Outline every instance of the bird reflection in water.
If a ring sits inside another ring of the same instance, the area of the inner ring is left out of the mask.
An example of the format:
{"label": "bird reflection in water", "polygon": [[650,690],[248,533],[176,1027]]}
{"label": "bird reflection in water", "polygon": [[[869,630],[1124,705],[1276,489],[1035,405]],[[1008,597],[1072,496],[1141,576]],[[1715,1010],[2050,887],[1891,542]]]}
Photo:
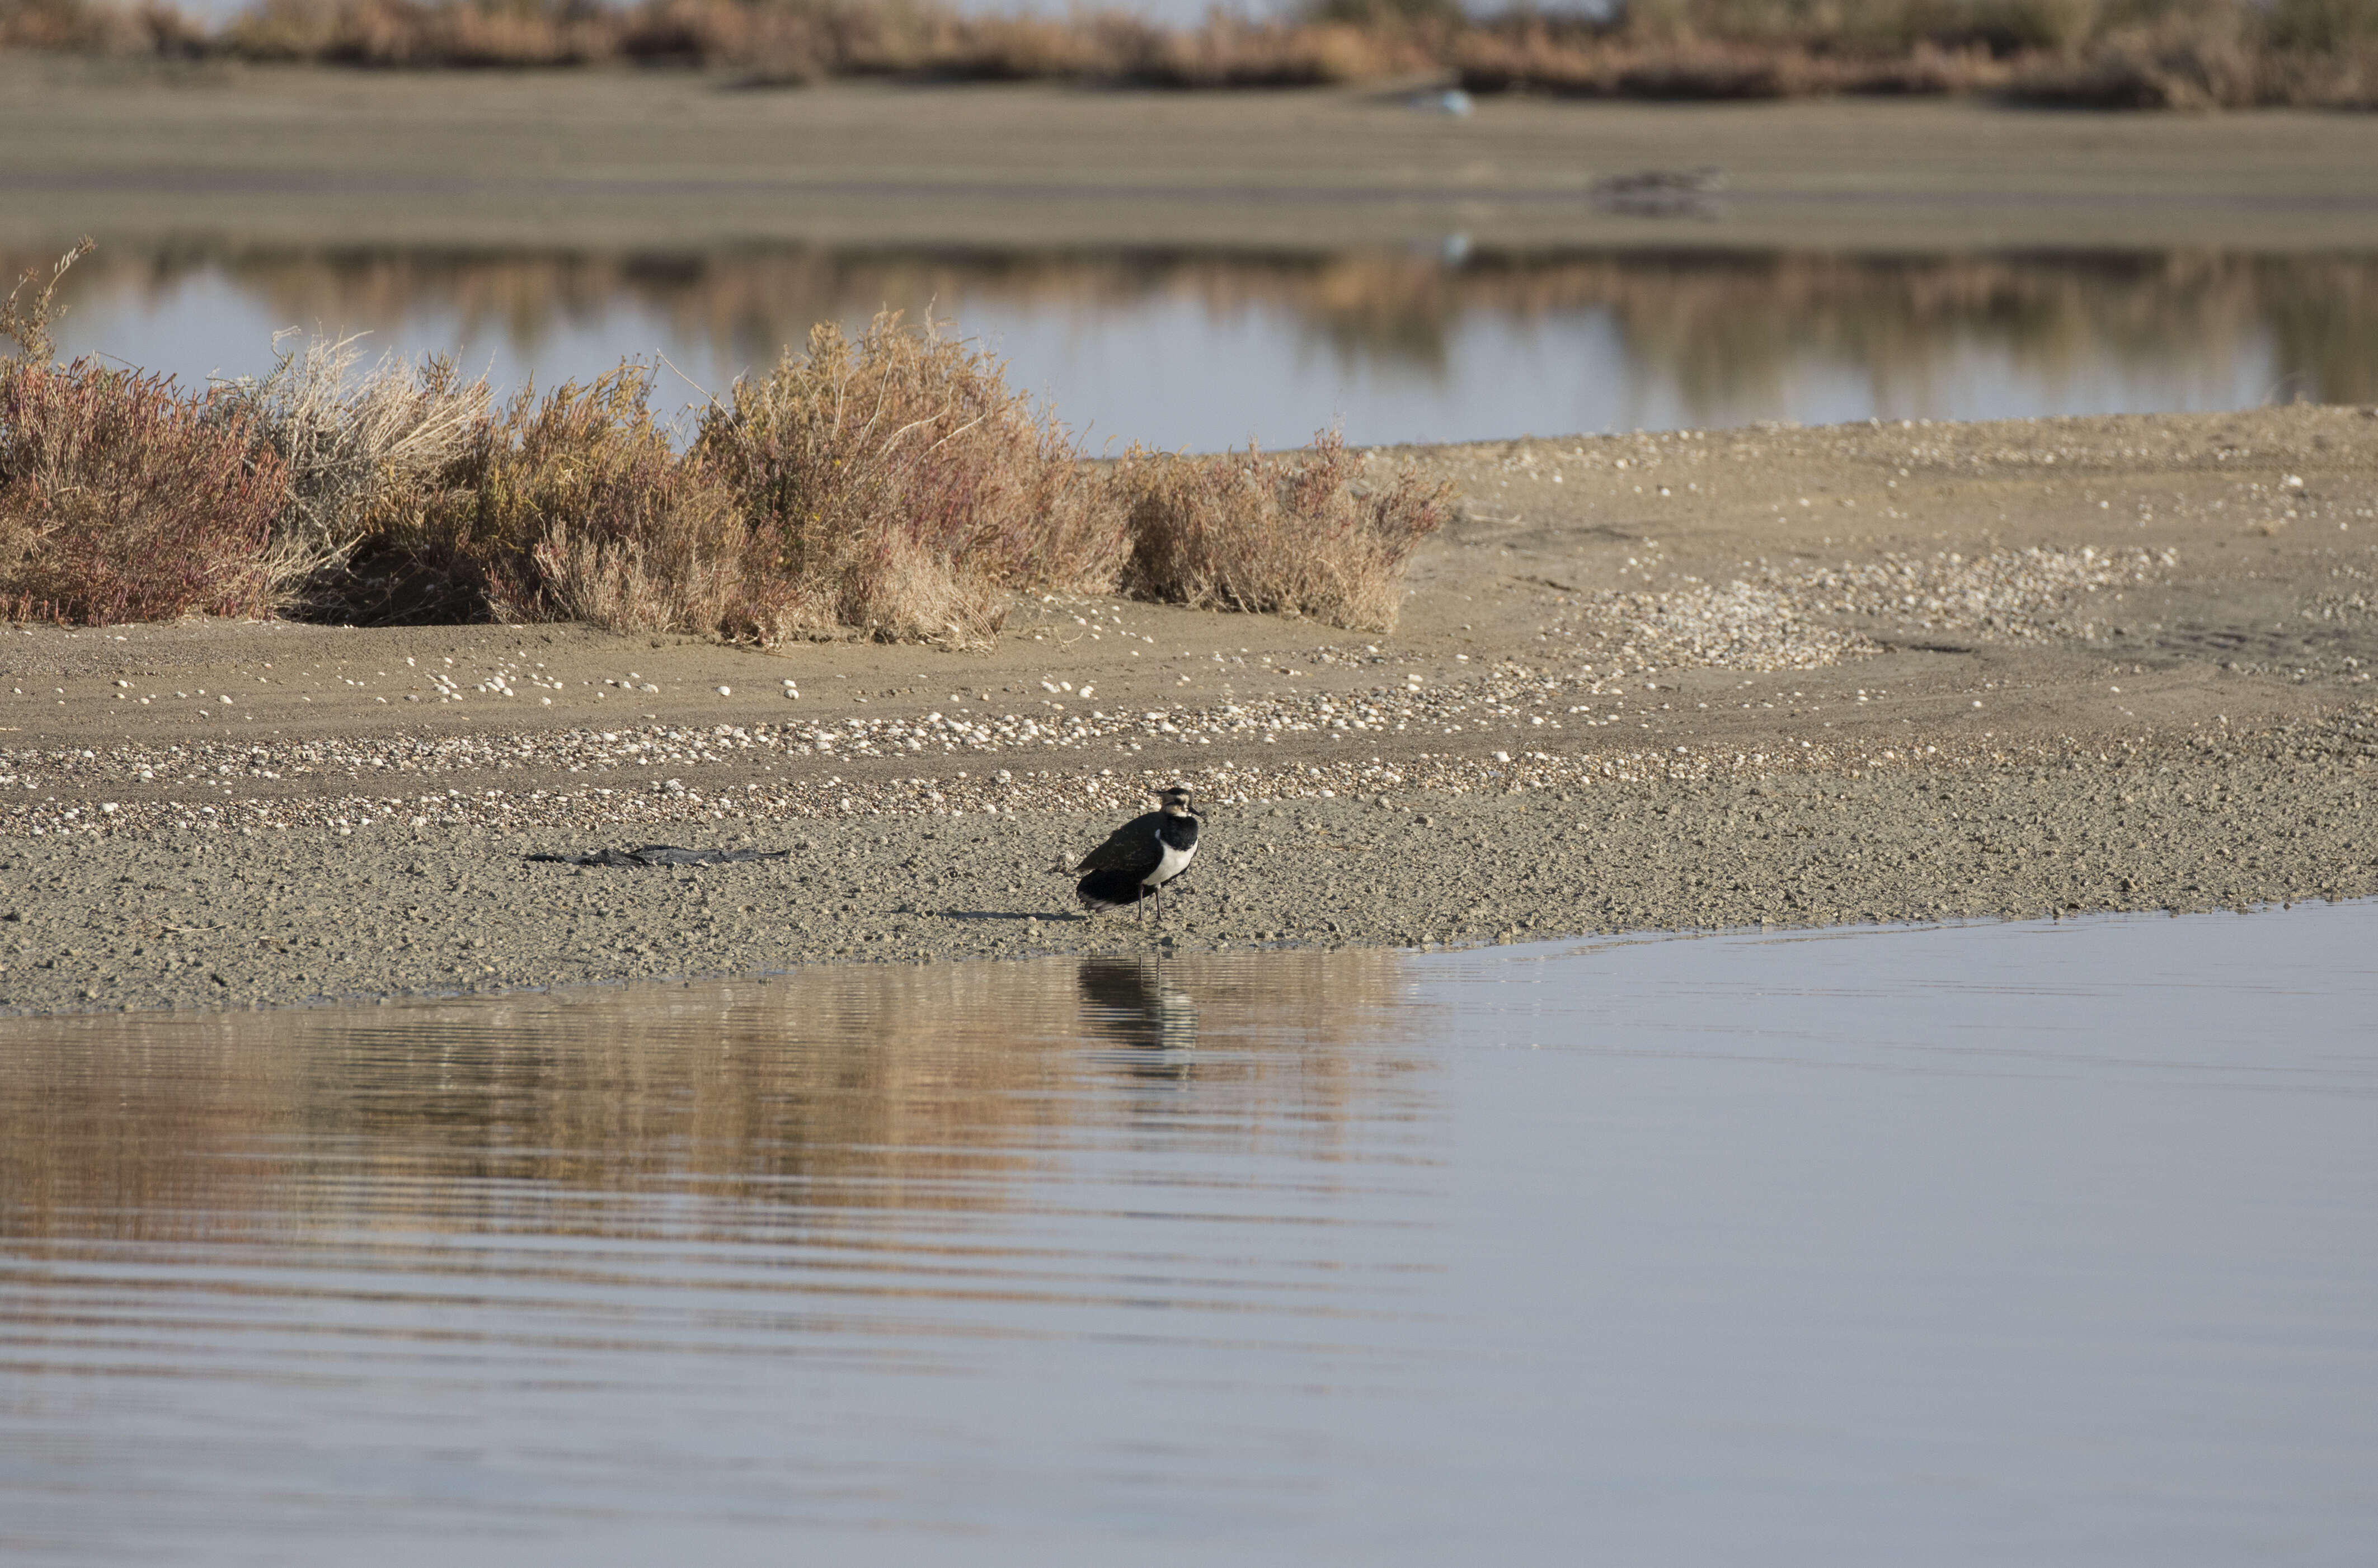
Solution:
{"label": "bird reflection in water", "polygon": [[1199,1018],[1198,1008],[1185,993],[1165,987],[1163,961],[1151,959],[1090,959],[1083,962],[1076,976],[1087,1035],[1123,1047],[1116,1061],[1135,1078],[1184,1082],[1192,1076]]}

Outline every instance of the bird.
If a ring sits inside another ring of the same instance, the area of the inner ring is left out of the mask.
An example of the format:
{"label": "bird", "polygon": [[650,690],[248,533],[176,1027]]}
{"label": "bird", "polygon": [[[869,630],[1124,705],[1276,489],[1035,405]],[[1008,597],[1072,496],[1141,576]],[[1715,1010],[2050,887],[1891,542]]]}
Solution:
{"label": "bird", "polygon": [[1192,809],[1190,789],[1175,784],[1158,793],[1160,808],[1131,820],[1070,868],[1060,860],[1057,868],[1077,876],[1076,894],[1092,914],[1137,903],[1153,896],[1157,919],[1161,920],[1161,887],[1187,868],[1197,848],[1202,820]]}

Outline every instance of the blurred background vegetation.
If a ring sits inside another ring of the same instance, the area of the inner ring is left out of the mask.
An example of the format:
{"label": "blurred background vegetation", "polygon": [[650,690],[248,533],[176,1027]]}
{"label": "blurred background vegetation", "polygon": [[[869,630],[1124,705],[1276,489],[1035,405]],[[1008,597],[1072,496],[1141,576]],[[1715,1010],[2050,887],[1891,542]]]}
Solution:
{"label": "blurred background vegetation", "polygon": [[1604,9],[1469,14],[1454,0],[1319,0],[1269,20],[1215,11],[1196,24],[1173,28],[1127,12],[1079,10],[1064,16],[967,14],[939,0],[260,0],[213,24],[157,0],[0,0],[0,48],[388,68],[549,68],[634,64],[706,69],[745,85],[793,85],[850,76],[949,80],[1043,80],[1171,88],[1290,87],[1410,79],[1490,92],[1721,100],[1848,93],[1995,93],[2018,101],[2115,108],[2202,109],[2294,105],[2365,109],[2378,103],[2378,0],[1616,0]]}

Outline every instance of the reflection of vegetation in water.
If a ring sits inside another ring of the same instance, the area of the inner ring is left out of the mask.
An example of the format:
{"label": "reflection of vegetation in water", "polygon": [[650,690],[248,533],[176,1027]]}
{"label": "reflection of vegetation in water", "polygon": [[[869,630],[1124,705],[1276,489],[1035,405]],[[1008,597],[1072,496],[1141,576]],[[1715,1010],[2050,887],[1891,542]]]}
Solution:
{"label": "reflection of vegetation in water", "polygon": [[2363,257],[2337,257],[2296,260],[2274,258],[2257,260],[2258,290],[2267,301],[2263,317],[2275,341],[2276,365],[2283,380],[2277,394],[2284,401],[2299,396],[2314,402],[2378,404],[2378,268]]}
{"label": "reflection of vegetation in water", "polygon": [[[1681,403],[1704,421],[1786,405],[1791,372],[1812,364],[1841,366],[1865,378],[1876,408],[1916,413],[1946,401],[1946,378],[1962,354],[1993,352],[2044,383],[2069,382],[2108,366],[2186,388],[2227,386],[2282,305],[2331,316],[2359,294],[2378,293],[2378,262],[2357,277],[2299,273],[2294,263],[2183,257],[1999,257],[1925,261],[1794,257],[1693,261],[1655,281],[1637,263],[1606,273],[1600,290],[1632,359],[1668,379]],[[2346,284],[2345,302],[2326,292]]]}
{"label": "reflection of vegetation in water", "polygon": [[1392,1047],[1416,1023],[1401,1010],[1399,955],[1358,952],[1174,960],[1113,973],[1057,963],[815,969],[763,986],[634,989],[375,1012],[18,1023],[0,1075],[0,1239],[81,1237],[219,1240],[312,1227],[570,1229],[596,1235],[650,1219],[650,1208],[607,1208],[600,1193],[667,1191],[773,1220],[833,1226],[832,1211],[996,1209],[1071,1136],[1135,1117],[1147,1061],[1195,1054],[1183,1071],[1163,1071],[1208,1153],[1287,1148],[1331,1160],[1366,1122],[1411,1117],[1410,1060]]}
{"label": "reflection of vegetation in water", "polygon": [[[1165,252],[1036,253],[767,249],[671,256],[424,252],[246,251],[160,255],[141,263],[99,257],[75,287],[161,294],[196,273],[218,269],[286,321],[390,325],[440,314],[474,338],[496,332],[530,352],[562,329],[592,329],[624,304],[662,317],[677,341],[703,343],[731,363],[764,364],[817,321],[859,319],[883,306],[955,315],[963,329],[972,308],[1061,313],[1087,321],[1181,303],[1214,320],[1254,317],[1286,327],[1354,373],[1444,380],[1459,329],[1483,319],[1527,332],[1567,316],[1606,318],[1640,387],[1669,388],[1692,418],[1711,423],[1777,413],[1796,373],[1831,366],[1868,382],[1879,408],[1931,407],[1960,354],[2000,354],[2017,370],[2053,382],[2107,367],[2192,389],[2228,389],[2243,361],[2266,344],[2275,363],[2273,396],[2334,402],[2378,399],[2378,256],[2253,257],[2208,253],[1893,257],[1778,254],[1476,255],[1456,264],[1417,255],[1226,256]],[[628,353],[668,345],[621,341]]]}

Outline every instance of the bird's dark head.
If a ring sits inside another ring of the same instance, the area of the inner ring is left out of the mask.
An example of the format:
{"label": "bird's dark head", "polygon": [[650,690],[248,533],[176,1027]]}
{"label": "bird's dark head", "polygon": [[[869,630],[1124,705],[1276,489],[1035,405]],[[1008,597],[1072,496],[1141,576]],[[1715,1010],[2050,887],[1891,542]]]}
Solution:
{"label": "bird's dark head", "polygon": [[1175,785],[1158,792],[1163,812],[1168,815],[1183,816],[1192,814],[1190,789],[1184,785]]}

